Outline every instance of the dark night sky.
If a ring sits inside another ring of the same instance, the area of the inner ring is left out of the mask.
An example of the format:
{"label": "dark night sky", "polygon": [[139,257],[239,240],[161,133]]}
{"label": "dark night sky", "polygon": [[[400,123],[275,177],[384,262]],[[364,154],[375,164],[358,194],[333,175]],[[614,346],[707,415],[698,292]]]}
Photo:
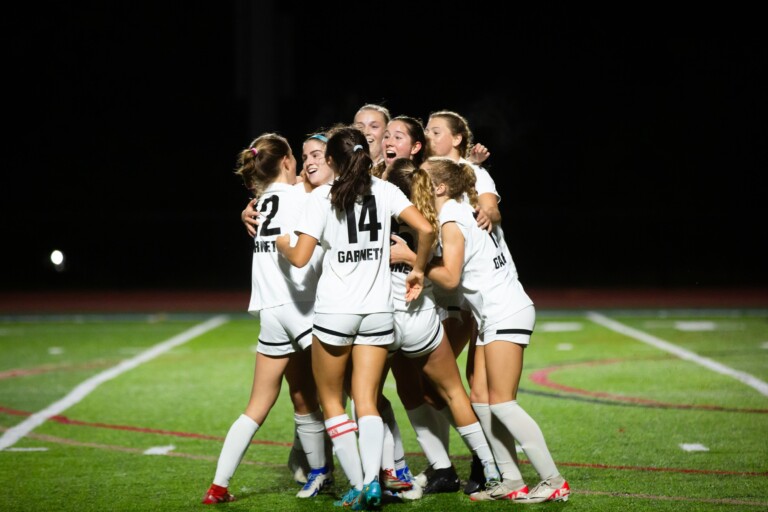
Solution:
{"label": "dark night sky", "polygon": [[[339,121],[350,121],[357,107],[367,102],[382,102],[394,113],[426,118],[430,112],[448,107],[467,116],[477,139],[492,150],[488,165],[501,194],[505,232],[525,287],[768,285],[766,229],[766,38],[757,13],[733,8],[715,11],[652,8],[584,10],[583,6],[489,7],[475,1],[462,13],[438,13],[436,3],[429,7],[351,2],[313,4],[309,9],[245,0],[219,3],[87,3],[19,8],[5,19],[5,170],[2,189],[3,226],[2,281],[3,289],[136,288],[250,288],[250,241],[238,218],[248,195],[233,172],[237,152],[264,130],[286,134],[298,153],[303,135]],[[67,256],[65,272],[55,272],[47,257],[57,247]]]}

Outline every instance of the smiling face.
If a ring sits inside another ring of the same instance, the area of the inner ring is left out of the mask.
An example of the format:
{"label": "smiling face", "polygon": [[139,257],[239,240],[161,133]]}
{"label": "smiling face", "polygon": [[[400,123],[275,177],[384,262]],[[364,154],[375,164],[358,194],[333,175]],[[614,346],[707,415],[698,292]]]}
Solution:
{"label": "smiling face", "polygon": [[333,172],[326,162],[325,155],[325,143],[315,138],[310,138],[305,141],[302,148],[302,156],[303,166],[302,170],[305,175],[307,181],[313,189],[319,186],[330,182],[333,177]]}
{"label": "smiling face", "polygon": [[370,156],[374,163],[378,163],[383,157],[382,141],[387,122],[383,113],[373,109],[362,109],[355,115],[353,125],[364,134],[369,146]]}
{"label": "smiling face", "polygon": [[421,149],[421,143],[413,140],[409,133],[409,128],[404,121],[394,120],[388,124],[383,136],[382,142],[384,154],[384,159],[388,167],[397,158],[410,158]]}

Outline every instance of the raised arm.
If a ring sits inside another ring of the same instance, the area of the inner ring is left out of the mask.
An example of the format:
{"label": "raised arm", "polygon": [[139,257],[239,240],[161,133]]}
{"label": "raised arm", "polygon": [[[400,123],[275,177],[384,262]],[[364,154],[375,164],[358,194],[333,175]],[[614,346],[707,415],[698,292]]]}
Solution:
{"label": "raised arm", "polygon": [[317,245],[318,240],[311,236],[300,232],[296,246],[290,246],[290,234],[285,234],[276,238],[276,245],[279,252],[294,266],[300,268],[304,267],[310,260]]}
{"label": "raised arm", "polygon": [[427,276],[432,282],[445,289],[450,290],[457,288],[460,282],[464,259],[464,237],[456,222],[447,222],[441,226],[442,248],[442,263],[430,265],[427,271]]}
{"label": "raised arm", "polygon": [[412,270],[406,278],[406,294],[405,301],[411,301],[417,299],[423,289],[424,283],[424,272],[429,258],[432,251],[432,245],[435,239],[436,235],[431,225],[415,206],[411,205],[400,213],[399,218],[417,232],[418,238],[417,254],[412,266]]}
{"label": "raised arm", "polygon": [[250,237],[255,237],[260,221],[258,217],[261,213],[254,209],[257,200],[252,198],[247,204],[245,209],[241,213],[241,219],[245,226]]}
{"label": "raised arm", "polygon": [[478,196],[478,206],[476,209],[477,214],[476,217],[479,227],[489,232],[492,230],[493,225],[498,225],[501,221],[501,216],[498,204],[498,197],[493,193],[483,193]]}

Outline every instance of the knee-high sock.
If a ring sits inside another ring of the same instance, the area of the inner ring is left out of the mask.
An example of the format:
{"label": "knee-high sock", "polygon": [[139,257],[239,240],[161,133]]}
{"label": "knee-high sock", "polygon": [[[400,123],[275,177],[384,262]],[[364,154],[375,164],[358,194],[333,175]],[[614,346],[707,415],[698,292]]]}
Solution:
{"label": "knee-high sock", "polygon": [[351,486],[362,491],[363,481],[363,474],[361,460],[356,436],[357,428],[357,424],[350,419],[346,413],[326,420],[325,423],[326,429],[335,449],[335,453],[343,470],[349,481]]}
{"label": "knee-high sock", "polygon": [[382,417],[370,415],[358,418],[359,436],[359,448],[363,471],[363,483],[369,483],[379,476],[382,462],[382,456],[384,433],[384,427]]}
{"label": "knee-high sock", "polygon": [[433,468],[438,469],[447,468],[451,466],[451,462],[448,454],[443,444],[440,439],[435,433],[438,429],[436,422],[439,415],[429,404],[423,404],[415,408],[407,411],[408,416],[416,434],[417,439],[429,463]]}
{"label": "knee-high sock", "polygon": [[228,487],[230,480],[241,461],[249,446],[251,440],[259,428],[259,424],[243,413],[231,426],[227,434],[219,456],[213,483],[222,487]]}
{"label": "knee-high sock", "polygon": [[297,434],[300,439],[303,450],[306,455],[307,461],[311,469],[316,469],[321,468],[326,465],[325,440],[325,428],[320,410],[317,410],[307,415],[300,415],[295,413],[294,417],[297,430]]}
{"label": "knee-high sock", "polygon": [[496,420],[494,422],[494,417],[488,404],[480,403],[473,403],[472,406],[475,413],[479,420],[486,438],[492,450],[496,464],[501,474],[502,478],[513,481],[520,486],[524,485],[524,481],[517,462],[517,455],[515,449],[515,441],[508,429]]}
{"label": "knee-high sock", "polygon": [[496,467],[492,452],[487,440],[483,432],[480,422],[479,421],[463,427],[457,427],[457,430],[466,445],[482,462],[484,467],[487,467],[486,474],[486,478],[498,479],[499,476],[496,471]]}
{"label": "knee-high sock", "polygon": [[[397,468],[401,468],[405,466],[405,453],[400,429],[390,402],[388,399],[380,410],[381,417],[385,424],[389,429],[392,435],[394,467]],[[386,450],[384,455],[386,458]]]}
{"label": "knee-high sock", "polygon": [[442,443],[446,453],[450,453],[450,432],[452,427],[455,427],[455,422],[449,407],[447,406],[439,410],[431,407],[432,413],[435,417],[434,423],[437,429],[436,434]]}
{"label": "knee-high sock", "polygon": [[394,456],[394,436],[388,424],[384,421],[383,426],[382,458],[381,467],[382,470],[394,470],[395,461]]}
{"label": "knee-high sock", "polygon": [[546,444],[543,434],[540,428],[530,415],[520,407],[516,400],[490,405],[491,412],[506,428],[520,444],[522,449],[539,475],[542,481],[559,476],[559,472]]}

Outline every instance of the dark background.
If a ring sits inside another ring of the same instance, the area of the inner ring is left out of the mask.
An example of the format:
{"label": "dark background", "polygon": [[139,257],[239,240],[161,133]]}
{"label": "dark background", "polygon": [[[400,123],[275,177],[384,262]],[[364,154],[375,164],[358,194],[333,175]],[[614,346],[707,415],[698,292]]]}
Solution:
{"label": "dark background", "polygon": [[[524,287],[684,287],[763,286],[768,285],[766,229],[766,37],[759,13],[735,7],[708,10],[648,5],[602,9],[552,4],[537,7],[478,2],[461,5],[345,2],[340,3],[239,2],[85,2],[15,7],[3,16],[4,140],[0,285],[4,290],[123,289],[250,289],[251,243],[238,217],[248,197],[234,171],[237,153],[265,130],[287,135],[298,155],[304,135],[340,121],[350,122],[358,107],[367,102],[383,103],[392,113],[427,118],[431,111],[450,108],[467,116],[476,138],[492,151],[487,165],[500,191],[504,228]],[[65,252],[65,270],[56,271],[48,258],[54,248]]]}

